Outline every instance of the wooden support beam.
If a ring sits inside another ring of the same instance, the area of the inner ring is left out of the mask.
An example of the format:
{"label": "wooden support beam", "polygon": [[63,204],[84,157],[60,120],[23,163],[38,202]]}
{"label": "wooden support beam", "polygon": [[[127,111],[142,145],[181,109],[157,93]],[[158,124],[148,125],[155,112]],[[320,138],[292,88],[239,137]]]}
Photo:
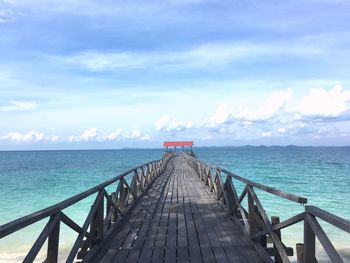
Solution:
{"label": "wooden support beam", "polygon": [[[271,218],[271,222],[272,226],[276,225],[280,223],[280,221],[279,217],[275,216],[272,216]],[[276,263],[282,263],[282,259],[279,254],[277,250],[276,251],[276,252],[274,256],[275,262]],[[274,231],[281,242],[282,242],[281,235],[281,231],[279,230],[275,230],[277,231]],[[274,246],[275,248],[275,245]]]}
{"label": "wooden support beam", "polygon": [[333,263],[343,263],[343,261],[339,255],[330,241],[326,234],[321,227],[315,217],[312,216],[308,214],[306,216],[306,220],[311,228],[313,232],[317,237],[326,252],[330,259]]}
{"label": "wooden support beam", "polygon": [[304,263],[304,244],[300,243],[297,243],[296,246],[297,259],[297,263]]}
{"label": "wooden support beam", "polygon": [[97,242],[97,240],[82,228],[66,215],[62,212],[61,211],[60,217],[62,222],[73,230],[80,234],[84,234],[84,236],[92,240],[93,241]]}
{"label": "wooden support beam", "polygon": [[346,233],[350,233],[350,221],[330,213],[319,208],[314,206],[308,206],[310,205],[306,206],[305,207],[305,211],[309,213],[316,217],[317,217],[342,230],[348,232]]}
{"label": "wooden support beam", "polygon": [[[261,215],[260,214],[256,205],[254,206],[255,210],[256,218],[259,225],[258,230],[259,228],[259,231],[265,230],[265,226]],[[260,243],[259,241],[260,245],[264,248],[267,248],[267,237],[265,233],[264,235],[263,235],[259,237],[260,241]]]}
{"label": "wooden support beam", "polygon": [[249,236],[252,238],[256,232],[257,230],[257,225],[255,213],[254,200],[250,191],[248,193],[248,209],[249,231]]}
{"label": "wooden support beam", "polygon": [[304,224],[304,260],[302,261],[309,263],[314,263],[316,262],[315,255],[315,235],[308,221],[305,217]]}
{"label": "wooden support beam", "polygon": [[[282,229],[290,226],[304,220],[305,214],[305,212],[300,213],[280,223],[273,226],[272,229],[274,231],[278,230],[279,228],[280,230]],[[266,234],[269,232],[266,230],[264,230],[257,233],[253,236],[253,239],[255,239],[261,236],[262,235]]]}
{"label": "wooden support beam", "polygon": [[60,220],[60,216],[58,213],[57,215],[50,217],[50,219],[41,233],[35,242],[23,261],[25,263],[32,263],[35,259],[37,255],[42,247],[44,243],[50,234],[56,226],[57,222]]}
{"label": "wooden support beam", "polygon": [[290,261],[285,251],[285,250],[284,246],[280,240],[277,236],[275,232],[272,231],[272,227],[271,223],[268,218],[264,209],[254,190],[250,185],[248,188],[248,198],[250,193],[251,196],[252,197],[256,204],[264,222],[267,230],[268,230],[269,235],[272,239],[275,246],[278,251],[278,252],[282,259],[283,263],[289,263]]}
{"label": "wooden support beam", "polygon": [[84,232],[79,234],[68,256],[66,261],[67,263],[71,263],[75,261],[74,260],[81,244],[86,233],[88,228],[92,221],[97,209],[100,202],[103,197],[103,193],[104,192],[100,191],[96,198],[84,223],[82,228]]}
{"label": "wooden support beam", "polygon": [[54,225],[52,230],[48,238],[47,255],[47,259],[46,257],[45,263],[57,263],[58,259],[59,242],[60,228],[60,220],[57,220],[57,221]]}

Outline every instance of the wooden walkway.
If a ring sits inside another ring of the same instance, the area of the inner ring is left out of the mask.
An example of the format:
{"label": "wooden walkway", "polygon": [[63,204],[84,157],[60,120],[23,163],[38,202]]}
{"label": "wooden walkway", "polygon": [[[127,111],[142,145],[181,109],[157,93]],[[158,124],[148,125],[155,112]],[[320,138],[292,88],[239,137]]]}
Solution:
{"label": "wooden walkway", "polygon": [[192,167],[189,166],[181,154],[170,160],[163,174],[156,178],[151,186],[125,217],[104,245],[99,257],[99,262],[263,262],[253,247],[250,240],[242,231],[240,226],[236,223],[230,217],[211,195]]}

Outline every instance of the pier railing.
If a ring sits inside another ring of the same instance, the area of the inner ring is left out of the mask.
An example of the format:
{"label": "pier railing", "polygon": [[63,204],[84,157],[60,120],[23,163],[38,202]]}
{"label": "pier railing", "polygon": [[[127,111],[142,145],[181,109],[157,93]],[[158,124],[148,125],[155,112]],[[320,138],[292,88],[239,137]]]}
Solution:
{"label": "pier railing", "polygon": [[[279,217],[273,216],[270,220],[254,189],[258,189],[274,195],[300,204],[304,206],[307,202],[306,198],[295,195],[261,184],[251,181],[219,167],[212,166],[205,163],[198,159],[186,154],[185,157],[189,165],[193,167],[197,174],[217,200],[221,202],[229,213],[241,222],[245,231],[249,236],[258,253],[264,258],[271,261],[272,256],[275,262],[290,262],[288,256],[293,256],[293,248],[287,247],[282,241],[281,230],[303,221],[304,223],[303,243],[296,244],[297,256],[298,263],[312,263],[317,262],[315,247],[315,236],[319,240],[331,262],[339,263],[343,261],[319,223],[317,219],[322,220],[350,234],[350,221],[344,219],[314,206],[306,205],[304,211],[280,223]],[[246,185],[239,196],[235,188],[234,179]],[[247,209],[241,204],[247,196],[248,201],[248,205]],[[272,240],[273,247],[268,247],[268,240]],[[224,183],[222,175],[226,175],[226,179]]]}
{"label": "pier railing", "polygon": [[[45,263],[57,262],[59,250],[60,224],[63,223],[79,234],[65,262],[72,262],[76,259],[82,259],[87,260],[94,251],[98,250],[102,240],[112,232],[117,224],[122,219],[124,215],[142,195],[155,178],[163,172],[172,154],[167,152],[162,159],[150,162],[131,169],[82,193],[76,195],[57,204],[47,208],[0,226],[0,239],[42,220],[48,219],[48,222],[25,257],[23,262],[33,262],[47,240],[47,254]],[[83,225],[81,226],[72,220],[63,210],[95,194],[97,194]],[[115,191],[108,195],[106,188],[114,184],[117,186]],[[125,178],[130,175],[133,176],[130,183]]]}

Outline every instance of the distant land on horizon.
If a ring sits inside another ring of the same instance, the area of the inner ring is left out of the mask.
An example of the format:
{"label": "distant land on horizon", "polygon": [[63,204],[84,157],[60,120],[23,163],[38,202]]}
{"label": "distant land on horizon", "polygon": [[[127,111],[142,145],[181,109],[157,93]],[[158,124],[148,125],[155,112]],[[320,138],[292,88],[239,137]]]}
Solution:
{"label": "distant land on horizon", "polygon": [[[232,146],[229,145],[225,146],[193,146],[193,150],[200,149],[224,149],[247,148],[346,148],[350,147],[350,145],[341,145],[343,146],[335,145],[322,146],[304,145],[242,145]],[[0,149],[0,152],[32,152],[39,151],[37,152],[44,151],[109,151],[132,150],[161,150],[165,148],[161,147],[143,147],[145,148],[137,147],[122,147],[120,148],[110,148],[82,149],[26,149],[6,150]],[[181,151],[181,148],[178,148],[178,151]]]}

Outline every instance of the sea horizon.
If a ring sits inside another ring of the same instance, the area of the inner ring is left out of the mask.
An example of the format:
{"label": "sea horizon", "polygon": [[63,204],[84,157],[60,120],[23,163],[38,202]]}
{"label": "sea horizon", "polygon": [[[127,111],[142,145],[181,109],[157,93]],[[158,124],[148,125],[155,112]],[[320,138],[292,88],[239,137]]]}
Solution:
{"label": "sea horizon", "polygon": [[[272,148],[286,148],[290,147],[311,148],[345,148],[350,147],[350,145],[297,145],[293,144],[285,145],[264,145],[266,144],[254,145],[247,144],[245,145],[212,145],[208,146],[204,145],[200,146],[193,146],[193,150],[199,149],[212,148],[246,148],[253,147],[257,148],[261,147]],[[44,151],[102,151],[125,150],[165,150],[165,147],[122,147],[120,148],[85,148],[71,149],[67,148],[61,149],[0,149],[0,152],[34,152],[39,151],[37,152]],[[177,151],[181,151],[181,148],[178,148]],[[169,150],[174,150],[173,148],[169,148]]]}

